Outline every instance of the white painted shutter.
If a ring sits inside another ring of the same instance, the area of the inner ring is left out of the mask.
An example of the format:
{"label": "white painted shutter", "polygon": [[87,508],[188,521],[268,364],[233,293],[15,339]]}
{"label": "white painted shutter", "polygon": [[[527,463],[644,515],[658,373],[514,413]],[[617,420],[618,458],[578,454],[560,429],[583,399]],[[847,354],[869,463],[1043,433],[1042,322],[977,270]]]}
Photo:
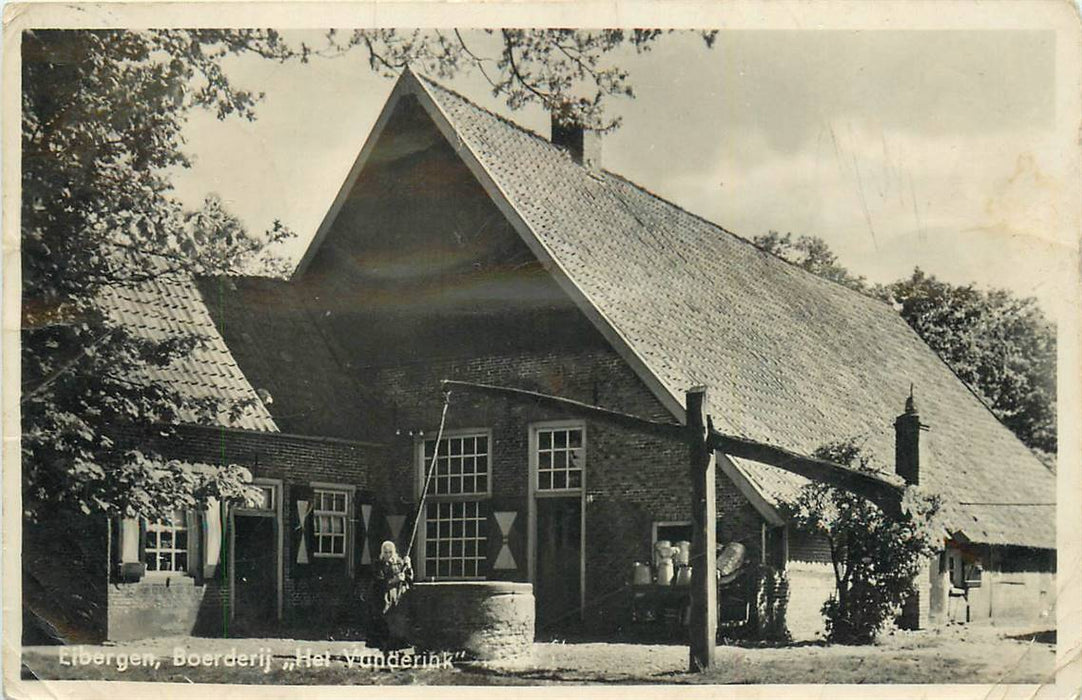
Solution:
{"label": "white painted shutter", "polygon": [[199,577],[203,569],[201,553],[202,549],[202,529],[201,525],[203,518],[201,512],[195,509],[184,512],[185,524],[187,531],[187,572],[194,577]]}
{"label": "white painted shutter", "polygon": [[211,579],[216,575],[220,559],[222,539],[222,516],[220,503],[215,499],[211,499],[208,503],[207,507],[203,514],[203,523],[202,536],[203,554],[202,558],[204,578]]}
{"label": "white painted shutter", "polygon": [[140,551],[140,522],[138,518],[123,518],[120,522],[120,559],[121,563],[137,563],[141,562]]}

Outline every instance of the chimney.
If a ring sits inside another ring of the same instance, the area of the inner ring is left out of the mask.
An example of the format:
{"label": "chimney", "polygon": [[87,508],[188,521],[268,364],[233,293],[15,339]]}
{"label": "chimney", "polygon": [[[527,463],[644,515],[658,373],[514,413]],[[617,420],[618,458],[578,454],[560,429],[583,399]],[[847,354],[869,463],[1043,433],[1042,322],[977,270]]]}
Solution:
{"label": "chimney", "polygon": [[586,129],[580,124],[560,116],[558,112],[553,112],[551,118],[551,143],[568,150],[574,162],[589,168],[601,168],[601,134],[595,130]]}
{"label": "chimney", "polygon": [[895,465],[896,473],[903,478],[907,485],[918,485],[920,480],[920,431],[929,427],[921,424],[913,396],[912,384],[910,394],[906,400],[904,412],[896,418],[894,425],[895,429]]}

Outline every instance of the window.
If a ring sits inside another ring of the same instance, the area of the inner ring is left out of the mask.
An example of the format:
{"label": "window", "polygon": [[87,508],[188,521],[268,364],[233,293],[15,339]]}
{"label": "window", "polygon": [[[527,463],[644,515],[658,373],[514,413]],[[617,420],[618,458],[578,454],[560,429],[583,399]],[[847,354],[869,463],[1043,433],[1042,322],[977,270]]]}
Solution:
{"label": "window", "polygon": [[145,563],[147,572],[188,572],[188,534],[185,515],[182,511],[175,511],[167,520],[146,521]]}
{"label": "window", "polygon": [[487,432],[476,431],[448,436],[440,440],[438,447],[433,439],[423,444],[420,478],[425,479],[435,454],[435,468],[429,489],[425,512],[423,574],[428,579],[459,579],[482,578],[486,575],[487,557],[486,537],[487,523],[487,507],[483,500],[490,494],[490,438]]}
{"label": "window", "polygon": [[537,428],[537,490],[542,491],[579,490],[583,487],[584,441],[584,430],[581,426],[568,428]]}
{"label": "window", "polygon": [[655,544],[659,541],[668,541],[672,544],[682,541],[691,541],[693,534],[693,526],[691,521],[662,521],[654,523],[653,543]]}
{"label": "window", "polygon": [[275,496],[275,489],[272,485],[259,484],[254,485],[259,490],[259,495],[254,503],[249,507],[254,510],[273,510],[277,507]]}
{"label": "window", "polygon": [[346,550],[346,527],[348,516],[348,495],[346,491],[316,488],[313,497],[313,555],[319,557],[345,558]]}
{"label": "window", "polygon": [[426,574],[431,579],[452,578],[479,578],[484,576],[487,557],[485,529],[486,517],[480,501],[449,501],[428,503],[426,509],[426,536],[425,540]]}
{"label": "window", "polygon": [[[488,495],[489,461],[488,437],[485,433],[443,438],[440,442],[440,447],[429,491],[430,495]],[[424,452],[424,467],[426,472],[431,462],[435,445],[435,440],[425,441]]]}

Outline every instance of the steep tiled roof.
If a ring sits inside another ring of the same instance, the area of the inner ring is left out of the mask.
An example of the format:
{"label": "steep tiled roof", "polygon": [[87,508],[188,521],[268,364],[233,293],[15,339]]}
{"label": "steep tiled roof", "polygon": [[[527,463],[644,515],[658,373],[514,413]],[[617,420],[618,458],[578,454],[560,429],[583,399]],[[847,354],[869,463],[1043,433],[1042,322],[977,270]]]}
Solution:
{"label": "steep tiled roof", "polygon": [[390,414],[383,406],[373,407],[371,399],[360,392],[358,384],[346,365],[344,353],[336,353],[287,282],[272,279],[247,277],[243,278],[205,278],[198,281],[204,295],[216,299],[210,310],[234,358],[254,386],[267,392],[272,401],[266,409],[283,432],[351,439],[370,437],[360,431],[371,429]]}
{"label": "steep tiled roof", "polygon": [[[238,416],[225,409],[212,422],[217,425],[263,431],[278,431],[275,422],[238,366],[214,324],[203,297],[190,280],[161,277],[135,285],[107,287],[100,295],[100,302],[104,312],[138,336],[155,341],[194,335],[202,340],[193,350],[165,367],[146,366],[135,379],[166,384],[190,399],[216,398],[223,401],[223,407],[244,401]],[[180,422],[191,423],[206,422],[195,415],[181,413]]]}
{"label": "steep tiled roof", "polygon": [[[948,526],[975,541],[1054,548],[1055,477],[1009,432],[889,306],[806,272],[618,176],[576,164],[565,151],[424,78],[417,78],[417,92],[427,95],[454,132],[455,145],[470,154],[560,270],[677,403],[688,387],[703,383],[710,387],[708,408],[719,430],[808,454],[827,441],[857,436],[882,465],[893,465],[893,424],[913,383],[922,421],[932,428],[923,434],[922,484],[948,499]],[[799,487],[800,479],[770,466],[743,461],[738,466],[771,500],[779,501]]]}

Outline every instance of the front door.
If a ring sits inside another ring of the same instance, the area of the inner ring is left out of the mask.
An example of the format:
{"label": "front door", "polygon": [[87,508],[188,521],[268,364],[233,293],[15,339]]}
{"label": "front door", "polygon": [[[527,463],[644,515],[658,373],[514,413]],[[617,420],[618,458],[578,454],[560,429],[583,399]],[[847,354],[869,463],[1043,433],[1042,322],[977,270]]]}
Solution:
{"label": "front door", "polygon": [[237,634],[255,636],[273,630],[277,623],[278,577],[277,537],[275,517],[237,513],[234,517],[234,557],[233,561],[234,609],[233,628]]}
{"label": "front door", "polygon": [[277,535],[274,518],[256,515],[237,514],[234,518],[233,563],[234,609],[233,627],[236,632],[251,635],[273,630],[278,618],[278,564]]}
{"label": "front door", "polygon": [[536,502],[536,569],[535,576],[536,622],[538,638],[544,640],[574,627],[580,621],[581,603],[581,582],[582,502],[579,496],[538,498]]}

